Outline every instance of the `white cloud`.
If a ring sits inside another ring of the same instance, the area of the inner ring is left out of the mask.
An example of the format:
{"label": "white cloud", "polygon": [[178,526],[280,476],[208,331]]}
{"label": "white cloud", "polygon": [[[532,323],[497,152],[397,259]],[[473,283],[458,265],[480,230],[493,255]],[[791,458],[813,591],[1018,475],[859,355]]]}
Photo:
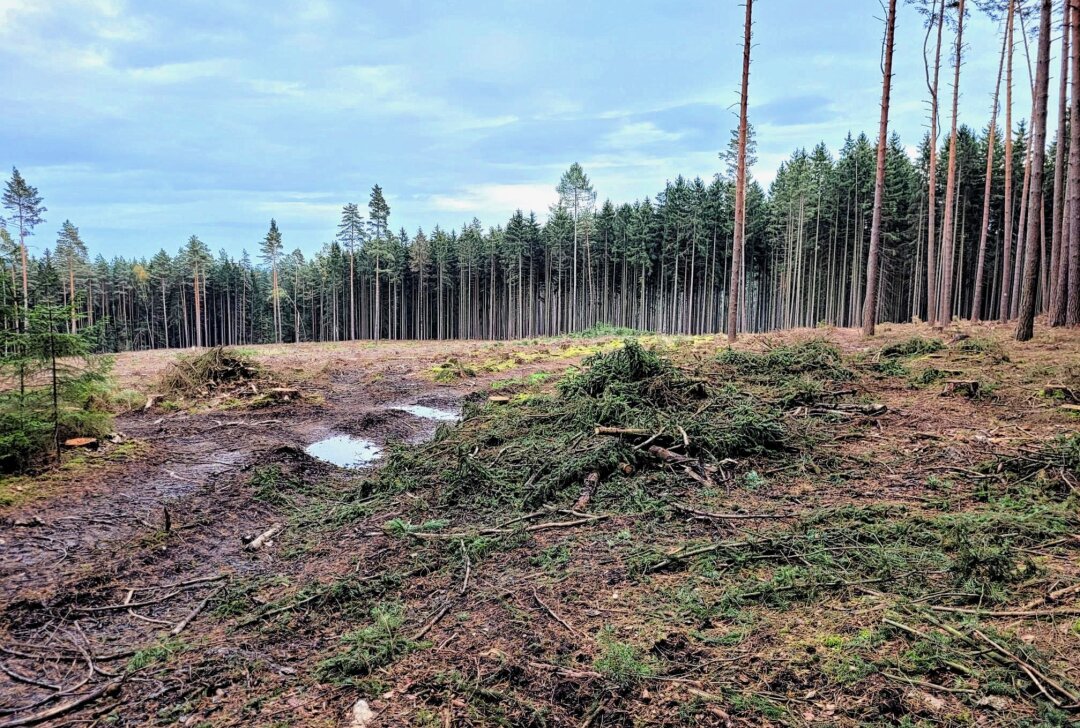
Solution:
{"label": "white cloud", "polygon": [[429,202],[434,209],[451,212],[464,213],[468,216],[476,215],[482,219],[495,220],[503,220],[518,208],[523,210],[544,211],[557,201],[557,194],[552,183],[518,183],[514,184],[491,184],[468,186],[455,195],[432,195]]}
{"label": "white cloud", "polygon": [[254,79],[249,82],[252,89],[259,93],[273,96],[294,97],[299,97],[304,95],[305,86],[301,83],[288,81],[267,79]]}
{"label": "white cloud", "polygon": [[125,73],[131,78],[137,81],[153,84],[168,84],[181,83],[200,78],[210,78],[224,75],[235,65],[229,59],[208,59],[196,61],[163,64],[154,66],[138,67],[126,69]]}
{"label": "white cloud", "polygon": [[639,122],[626,123],[606,136],[605,142],[607,146],[619,149],[631,149],[647,145],[676,141],[684,135],[677,132],[670,132],[663,130],[650,121]]}

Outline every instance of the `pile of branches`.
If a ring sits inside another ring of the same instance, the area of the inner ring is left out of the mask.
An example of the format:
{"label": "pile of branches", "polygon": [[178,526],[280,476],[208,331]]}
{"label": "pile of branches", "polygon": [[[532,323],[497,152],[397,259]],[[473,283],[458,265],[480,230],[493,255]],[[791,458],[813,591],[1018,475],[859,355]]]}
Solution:
{"label": "pile of branches", "polygon": [[1066,493],[1080,494],[1080,434],[1059,437],[1036,447],[1021,448],[1015,455],[1001,457],[993,465],[993,470],[1015,483],[1020,483],[1030,480],[1065,486],[1061,489]]}
{"label": "pile of branches", "polygon": [[161,390],[165,395],[179,397],[207,396],[227,388],[245,384],[260,377],[261,372],[257,365],[245,357],[232,350],[221,347],[216,347],[197,354],[180,356],[166,371],[162,377]]}
{"label": "pile of branches", "polygon": [[464,421],[456,428],[443,430],[429,444],[396,452],[369,487],[374,490],[428,492],[440,507],[452,507],[459,513],[470,510],[530,509],[557,503],[584,505],[595,491],[615,506],[643,491],[669,492],[672,486],[714,485],[730,478],[734,460],[799,449],[801,439],[790,431],[783,411],[773,403],[742,390],[729,379],[706,370],[688,372],[634,340],[627,340],[619,350],[587,358],[580,370],[560,380],[555,392],[521,394],[510,402],[477,401],[466,405]]}

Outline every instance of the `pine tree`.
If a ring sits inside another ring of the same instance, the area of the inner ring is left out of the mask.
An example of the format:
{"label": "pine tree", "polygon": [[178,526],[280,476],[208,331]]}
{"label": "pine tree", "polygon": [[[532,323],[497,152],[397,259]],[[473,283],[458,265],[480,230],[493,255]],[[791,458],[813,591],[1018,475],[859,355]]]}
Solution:
{"label": "pine tree", "polygon": [[867,337],[874,334],[877,315],[878,299],[878,271],[880,252],[882,217],[885,189],[886,156],[888,141],[887,137],[892,75],[892,64],[896,19],[896,0],[889,0],[887,27],[883,54],[884,58],[883,85],[879,131],[873,214],[867,271],[866,294],[863,313],[863,332]]}
{"label": "pine tree", "polygon": [[355,268],[356,251],[363,245],[365,236],[364,231],[363,217],[360,215],[358,205],[354,203],[349,203],[343,208],[341,220],[338,229],[338,239],[348,252],[349,258],[349,338],[353,340],[357,339],[356,326],[356,306],[355,295],[356,291]]}
{"label": "pine tree", "polygon": [[13,167],[11,179],[7,182],[2,198],[3,207],[11,213],[11,218],[18,232],[21,261],[23,325],[28,325],[27,316],[29,308],[29,265],[26,238],[32,235],[35,227],[44,221],[42,214],[48,210],[42,204],[42,199],[36,188],[28,185],[17,169]]}
{"label": "pine tree", "polygon": [[728,290],[729,303],[728,310],[727,333],[729,345],[736,342],[740,293],[743,282],[743,264],[746,222],[746,184],[748,123],[747,119],[748,103],[748,91],[752,28],[752,0],[746,0],[744,32],[742,78],[740,96],[740,118],[735,182],[735,215],[730,284]]}
{"label": "pine tree", "polygon": [[1052,0],[1042,0],[1041,4],[1032,126],[1031,179],[1028,206],[1030,219],[1027,228],[1027,238],[1023,272],[1018,325],[1016,331],[1016,340],[1027,341],[1033,337],[1039,265],[1038,253],[1041,231],[1039,211],[1042,205],[1045,146],[1047,116]]}
{"label": "pine tree", "polygon": [[55,247],[55,254],[62,262],[67,272],[68,284],[68,304],[71,308],[70,333],[76,333],[77,318],[75,305],[76,299],[75,279],[77,270],[86,265],[88,253],[86,245],[81,239],[78,229],[69,220],[65,220],[57,239]]}
{"label": "pine tree", "polygon": [[279,260],[283,249],[283,240],[275,219],[271,219],[268,232],[261,244],[262,259],[271,266],[272,275],[271,292],[270,292],[273,310],[273,320],[274,334],[276,343],[282,343],[282,327],[280,305],[280,291],[278,271]]}

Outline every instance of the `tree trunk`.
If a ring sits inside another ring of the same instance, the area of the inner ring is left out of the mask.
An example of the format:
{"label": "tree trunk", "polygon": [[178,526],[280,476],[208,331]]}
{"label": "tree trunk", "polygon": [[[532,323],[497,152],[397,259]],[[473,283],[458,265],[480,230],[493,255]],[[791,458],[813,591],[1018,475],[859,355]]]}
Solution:
{"label": "tree trunk", "polygon": [[1041,232],[1041,216],[1036,213],[1041,209],[1044,166],[1049,76],[1049,64],[1052,0],[1042,0],[1041,7],[1035,85],[1035,100],[1032,125],[1031,181],[1028,200],[1029,218],[1018,323],[1015,337],[1019,341],[1029,341],[1033,335],[1039,267],[1039,244]]}
{"label": "tree trunk", "polygon": [[740,102],[740,120],[737,157],[733,251],[729,292],[727,337],[729,345],[735,343],[737,332],[745,226],[746,156],[748,126],[747,122],[748,86],[750,63],[752,27],[752,10],[753,0],[746,0],[742,76]]}
{"label": "tree trunk", "polygon": [[[937,288],[937,235],[936,210],[937,158],[939,108],[939,86],[942,39],[945,16],[945,0],[941,0],[940,9],[937,15],[937,31],[932,81],[926,67],[927,83],[931,99],[928,181],[928,198],[927,287],[927,321],[932,325],[936,324],[938,307]],[[925,40],[924,42],[924,60],[925,58]]]}
{"label": "tree trunk", "polygon": [[874,334],[877,314],[878,292],[878,272],[880,252],[881,222],[885,180],[888,124],[891,88],[892,64],[896,17],[896,0],[889,0],[889,4],[884,53],[884,62],[882,96],[880,114],[876,175],[867,274],[866,292],[863,309],[863,334],[870,337]]}
{"label": "tree trunk", "polygon": [[963,30],[965,11],[965,0],[959,0],[955,49],[952,112],[948,170],[944,208],[941,252],[942,258],[942,288],[939,303],[939,314],[935,325],[940,328],[951,324],[953,309],[952,292],[953,294],[954,241],[953,220],[954,214],[953,207],[956,196],[956,180],[959,88],[963,44]]}
{"label": "tree trunk", "polygon": [[996,122],[999,104],[1000,89],[1008,38],[1007,29],[1003,36],[1003,44],[992,108],[992,113],[988,133],[987,156],[982,217],[971,313],[971,321],[978,322],[982,317],[982,308],[985,260],[990,221],[993,166],[995,146]]}
{"label": "tree trunk", "polygon": [[999,320],[1003,323],[1008,320],[1011,302],[1012,252],[1013,215],[1013,156],[1012,103],[1014,38],[1015,14],[1015,0],[1009,0],[1007,12],[1006,30],[1007,38],[1006,67],[1006,119],[1004,132],[1004,222],[999,310]]}
{"label": "tree trunk", "polygon": [[[1070,140],[1068,183],[1069,206],[1068,247],[1066,313],[1066,324],[1072,326],[1080,324],[1080,0],[1069,0],[1072,9],[1071,44],[1072,86]],[[1063,260],[1061,268],[1067,267]],[[1067,256],[1063,249],[1062,257]]]}
{"label": "tree trunk", "polygon": [[1065,155],[1066,147],[1069,63],[1071,14],[1070,3],[1066,0],[1063,4],[1062,16],[1063,26],[1059,91],[1058,120],[1053,191],[1051,252],[1049,268],[1044,272],[1049,288],[1049,303],[1048,310],[1050,326],[1061,326],[1065,323],[1066,292],[1059,282],[1065,283],[1066,257],[1063,252],[1067,245],[1064,228],[1065,206]]}

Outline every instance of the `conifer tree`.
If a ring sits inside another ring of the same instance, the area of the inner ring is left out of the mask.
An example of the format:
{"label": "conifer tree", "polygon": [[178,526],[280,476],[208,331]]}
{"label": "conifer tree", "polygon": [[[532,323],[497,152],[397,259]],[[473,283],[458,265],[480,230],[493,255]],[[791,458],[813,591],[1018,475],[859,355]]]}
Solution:
{"label": "conifer tree", "polygon": [[21,261],[23,325],[27,324],[27,316],[29,308],[29,265],[26,238],[32,235],[35,227],[44,221],[42,214],[48,210],[42,204],[42,199],[36,188],[27,184],[17,169],[13,167],[11,177],[7,183],[2,198],[3,207],[9,211],[10,217],[18,233]]}

